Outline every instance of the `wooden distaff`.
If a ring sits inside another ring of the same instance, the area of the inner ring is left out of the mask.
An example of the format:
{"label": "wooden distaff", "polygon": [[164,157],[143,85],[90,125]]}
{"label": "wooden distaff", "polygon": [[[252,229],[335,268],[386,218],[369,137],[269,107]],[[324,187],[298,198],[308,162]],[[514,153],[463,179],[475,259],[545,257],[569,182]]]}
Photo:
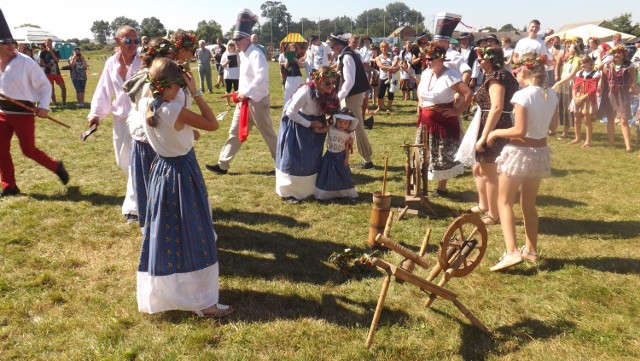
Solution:
{"label": "wooden distaff", "polygon": [[[21,107],[34,113],[37,113],[37,110],[24,104],[20,102],[1,93],[0,92],[0,97],[1,97],[12,103]],[[46,118],[58,124],[70,129],[70,126],[59,121],[47,115]]]}

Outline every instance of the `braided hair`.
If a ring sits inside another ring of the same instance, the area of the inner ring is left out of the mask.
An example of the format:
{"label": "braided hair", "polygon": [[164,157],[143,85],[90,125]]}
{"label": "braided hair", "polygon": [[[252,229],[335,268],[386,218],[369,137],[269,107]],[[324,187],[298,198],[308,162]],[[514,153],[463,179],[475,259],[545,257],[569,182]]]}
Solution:
{"label": "braided hair", "polygon": [[164,101],[163,96],[165,90],[173,84],[184,85],[183,70],[176,62],[168,58],[161,57],[154,60],[149,70],[148,77],[147,79],[150,85],[150,88],[153,94],[153,99],[149,104],[145,119],[147,124],[152,127],[157,127],[158,123],[157,118],[157,113]]}

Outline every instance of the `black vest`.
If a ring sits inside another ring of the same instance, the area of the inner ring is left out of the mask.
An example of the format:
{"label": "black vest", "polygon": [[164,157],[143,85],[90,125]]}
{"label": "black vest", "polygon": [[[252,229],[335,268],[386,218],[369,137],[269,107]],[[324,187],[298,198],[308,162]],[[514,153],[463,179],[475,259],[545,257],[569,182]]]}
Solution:
{"label": "black vest", "polygon": [[[351,56],[353,58],[355,65],[355,82],[352,88],[349,92],[347,96],[351,96],[357,94],[362,93],[366,91],[370,88],[362,62],[360,56],[352,51],[350,47],[346,47],[343,51],[339,58],[339,70],[342,75],[343,71],[344,64],[343,59],[345,55]],[[345,82],[343,78],[341,83]]]}

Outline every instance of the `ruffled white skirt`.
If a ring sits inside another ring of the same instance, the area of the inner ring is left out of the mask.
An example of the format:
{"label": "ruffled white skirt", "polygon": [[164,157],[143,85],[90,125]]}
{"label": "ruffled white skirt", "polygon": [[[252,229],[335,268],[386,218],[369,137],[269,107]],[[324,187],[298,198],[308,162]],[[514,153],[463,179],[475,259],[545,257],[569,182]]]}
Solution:
{"label": "ruffled white skirt", "polygon": [[547,147],[533,147],[519,146],[511,144],[507,144],[503,149],[501,153],[496,160],[499,173],[515,177],[527,178],[532,177],[543,178],[551,176],[551,150]]}

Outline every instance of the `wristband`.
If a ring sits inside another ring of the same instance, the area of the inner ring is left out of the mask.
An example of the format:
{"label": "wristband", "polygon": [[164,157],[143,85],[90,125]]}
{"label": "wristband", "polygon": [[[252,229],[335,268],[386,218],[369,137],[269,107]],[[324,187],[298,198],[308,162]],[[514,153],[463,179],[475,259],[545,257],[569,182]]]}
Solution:
{"label": "wristband", "polygon": [[202,91],[199,90],[193,94],[193,98],[200,97],[204,96],[203,95]]}

